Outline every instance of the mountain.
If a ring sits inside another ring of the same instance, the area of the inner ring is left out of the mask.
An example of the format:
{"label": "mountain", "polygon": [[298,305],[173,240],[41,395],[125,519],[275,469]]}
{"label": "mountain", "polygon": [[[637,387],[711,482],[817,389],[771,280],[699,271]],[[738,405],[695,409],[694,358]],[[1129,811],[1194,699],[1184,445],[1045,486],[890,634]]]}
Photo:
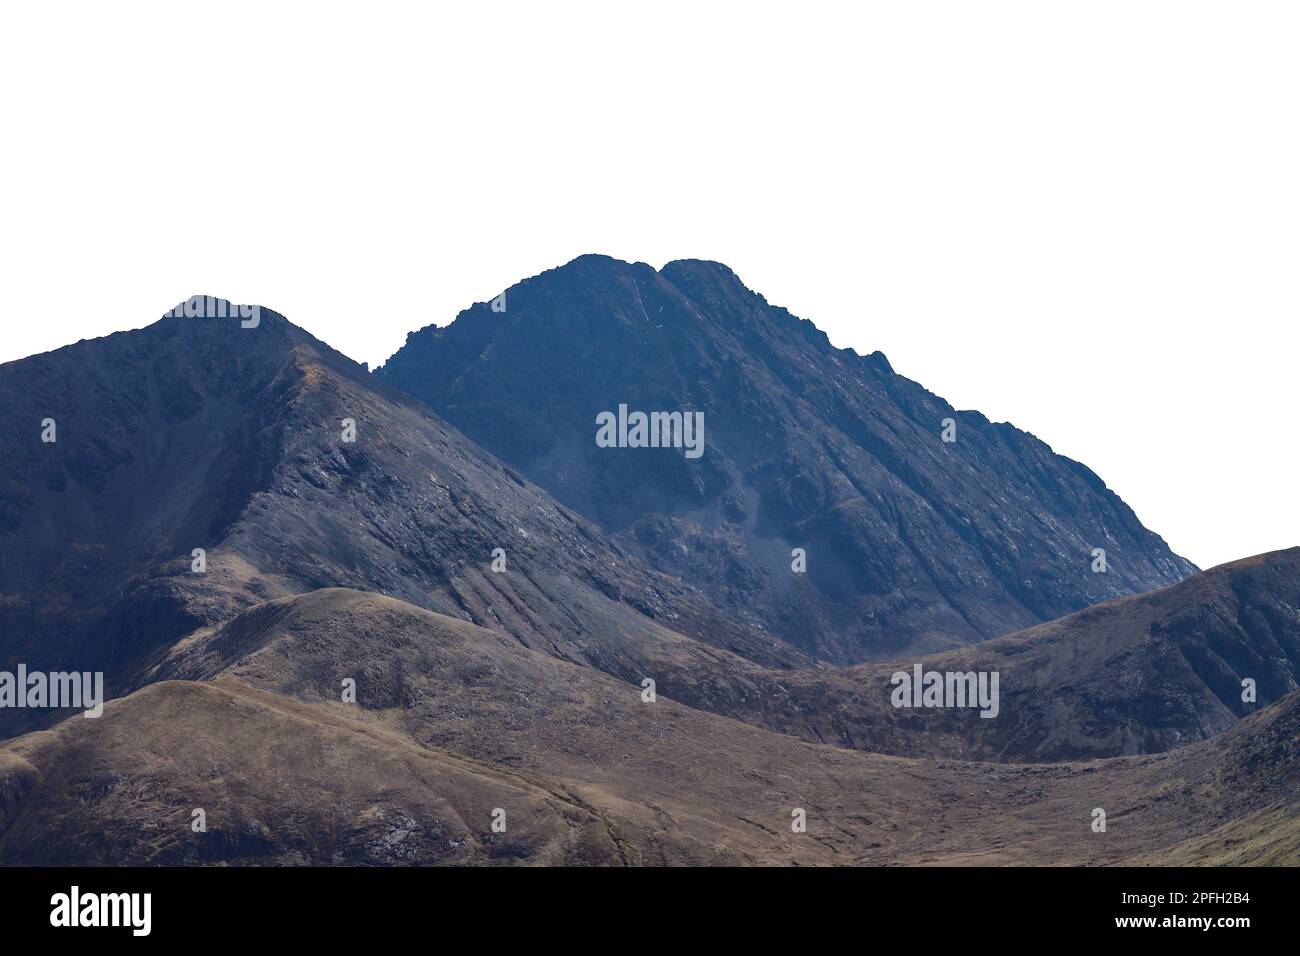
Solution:
{"label": "mountain", "polygon": [[[666,560],[629,529],[611,530],[562,503],[413,397],[264,308],[259,323],[169,315],[153,325],[0,366],[0,652],[0,670],[105,670],[110,698],[98,720],[65,711],[0,708],[0,863],[695,864],[1285,862],[1300,849],[1296,719],[1300,704],[1300,548],[1251,558],[974,645],[918,632],[840,646],[779,633],[766,616],[776,607],[744,572],[746,549],[764,546],[757,517],[712,575]],[[897,710],[890,703],[890,674],[913,668],[1000,672],[1001,700],[995,720],[968,710]],[[809,572],[789,586],[824,625],[854,604],[807,590],[819,550],[809,547]],[[676,550],[689,558],[700,536],[731,534],[701,509],[671,512],[689,531]],[[1079,475],[1025,436],[1033,468]],[[1123,507],[1100,489],[1087,506],[1115,526]],[[934,598],[925,577],[907,603],[915,611]],[[1105,839],[1088,828],[1096,806],[1111,816]],[[818,521],[868,509],[847,499]],[[823,434],[824,445],[861,464],[840,438]],[[1112,571],[1086,579],[1125,582],[1112,544]],[[1258,700],[1241,700],[1244,677],[1256,680]],[[807,833],[790,829],[794,810],[807,813]],[[888,480],[877,504],[905,494]],[[770,514],[751,488],[752,515]],[[818,657],[870,658],[843,665]]]}
{"label": "mountain", "polygon": [[[224,627],[244,611],[287,597],[335,586],[382,594],[491,629],[553,657],[587,665],[637,687],[647,678],[677,703],[814,742],[883,753],[1021,762],[1157,752],[1211,735],[1249,712],[1234,689],[1241,676],[1256,676],[1261,706],[1295,688],[1295,561],[1283,553],[1233,576],[1200,575],[1166,592],[1120,600],[1000,641],[846,668],[823,666],[728,603],[719,609],[711,585],[652,567],[653,556],[579,516],[442,421],[433,411],[265,308],[255,329],[231,319],[167,317],[149,327],[0,366],[0,397],[12,413],[4,420],[0,544],[0,662],[6,670],[105,670],[112,697],[150,683],[175,646]],[[999,720],[970,719],[967,713],[897,711],[888,705],[889,675],[919,662],[927,669],[1000,670],[1007,703]],[[47,725],[63,713],[0,708],[0,733],[13,734]],[[57,441],[40,441],[47,417],[57,424]],[[191,553],[205,549],[206,572],[194,573]],[[355,442],[343,441],[343,421],[355,422]]]}
{"label": "mountain", "polygon": [[[1020,430],[953,407],[893,370],[883,355],[833,349],[823,332],[751,291],[721,263],[673,261],[660,270],[599,256],[585,256],[506,289],[503,298],[466,309],[448,327],[420,329],[376,374],[428,403],[447,421],[607,532],[618,545],[656,569],[693,583],[737,622],[767,632],[821,660],[844,663],[963,645],[1012,632],[1113,598],[1174,584],[1196,568],[1170,551],[1094,473]],[[703,413],[703,453],[692,458],[685,448],[601,447],[596,417],[625,411]],[[1094,549],[1105,549],[1108,569],[1094,573]],[[793,571],[795,548],[805,551],[806,572]],[[954,442],[942,440],[950,418]]]}
{"label": "mountain", "polygon": [[[354,586],[499,629],[527,645],[639,679],[636,645],[662,647],[692,636],[778,667],[806,661],[800,653],[717,612],[698,589],[644,567],[592,526],[437,418],[430,410],[267,309],[256,327],[245,328],[237,319],[166,317],[153,325],[0,366],[0,399],[8,410],[0,430],[0,664],[39,670],[104,670],[115,694],[138,684],[138,669],[179,639],[262,602],[327,586]],[[0,734],[27,728],[47,715],[38,711],[0,709]],[[194,571],[194,549],[204,549],[205,571]],[[45,420],[54,420],[53,441],[42,441]],[[344,440],[349,420],[356,440]]]}
{"label": "mountain", "polygon": [[[1168,861],[1286,863],[1300,851],[1300,694],[1292,693],[1215,738],[1157,756],[1026,766],[884,756],[813,744],[659,698],[646,703],[638,687],[526,647],[507,636],[385,596],[345,589],[326,589],[267,603],[172,650],[155,676],[161,680],[109,704],[100,720],[73,719],[0,746],[0,863],[275,864],[607,864],[1156,863]],[[1100,806],[1109,816],[1106,834],[1091,832],[1092,811]],[[356,703],[341,701],[340,680],[356,679]],[[799,809],[806,814],[806,833],[790,827]],[[193,830],[194,811],[202,809],[207,832]],[[503,810],[504,832],[490,825]]]}

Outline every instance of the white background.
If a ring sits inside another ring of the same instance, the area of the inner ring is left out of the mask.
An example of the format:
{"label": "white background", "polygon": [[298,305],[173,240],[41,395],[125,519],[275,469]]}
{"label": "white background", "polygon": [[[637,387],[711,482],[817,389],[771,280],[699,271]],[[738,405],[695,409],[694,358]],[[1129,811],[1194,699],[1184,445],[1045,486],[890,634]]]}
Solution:
{"label": "white background", "polygon": [[838,347],[884,351],[897,369],[955,403],[1019,425],[1094,468],[1176,550],[1203,566],[1298,543],[1296,359],[1300,305],[1300,6],[1280,3],[1092,3],[646,4],[289,4],[225,2],[197,9],[175,4],[6,4],[0,17],[0,263],[5,310],[0,361],[146,323],[196,292],[271,306],[354,358],[380,364],[413,328],[440,323],[516,281],[589,251],[653,263],[690,256],[728,262],[753,289],[824,328]]}

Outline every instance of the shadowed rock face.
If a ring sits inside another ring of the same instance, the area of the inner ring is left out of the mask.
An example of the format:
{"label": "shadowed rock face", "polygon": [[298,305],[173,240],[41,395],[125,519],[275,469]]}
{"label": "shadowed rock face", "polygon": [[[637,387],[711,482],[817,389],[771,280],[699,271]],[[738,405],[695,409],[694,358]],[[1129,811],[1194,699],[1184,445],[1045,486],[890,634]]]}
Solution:
{"label": "shadowed rock face", "polygon": [[[481,303],[462,313],[450,326],[416,331],[378,374],[431,404],[444,418],[607,531],[653,566],[701,586],[719,607],[828,661],[847,662],[969,643],[1007,633],[1115,597],[1169,585],[1196,570],[1168,549],[1094,473],[1024,432],[953,407],[892,370],[883,355],[836,350],[814,326],[748,290],[723,264],[676,261],[659,270],[598,256],[586,256],[508,289],[502,314]],[[675,449],[597,447],[597,416],[624,403],[630,411],[703,411],[705,452],[696,460]],[[807,574],[791,573],[791,550],[806,549]],[[1106,549],[1110,571],[1092,573],[1094,548]],[[956,442],[941,442],[942,421],[955,420]]]}

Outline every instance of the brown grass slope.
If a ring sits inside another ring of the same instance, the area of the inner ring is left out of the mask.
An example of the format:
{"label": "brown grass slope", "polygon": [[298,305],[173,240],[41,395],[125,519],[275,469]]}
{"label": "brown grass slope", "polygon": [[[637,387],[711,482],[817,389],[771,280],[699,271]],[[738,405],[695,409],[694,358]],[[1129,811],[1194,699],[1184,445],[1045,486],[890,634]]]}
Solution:
{"label": "brown grass slope", "polygon": [[[0,748],[0,862],[463,863],[960,863],[1279,862],[1298,854],[1300,695],[1293,694],[1211,740],[1157,756],[1025,766],[883,756],[815,744],[686,707],[666,697],[643,703],[640,687],[523,647],[510,638],[379,595],[332,589],[270,603],[174,651],[154,676],[168,679],[110,704],[100,720],[73,719]],[[357,680],[357,704],[342,703],[338,687],[345,676]],[[209,832],[190,832],[190,811],[206,809]],[[1090,832],[1093,807],[1107,810],[1107,833]],[[507,833],[491,833],[490,813],[506,809]],[[794,808],[807,810],[807,833],[790,831]]]}
{"label": "brown grass slope", "polygon": [[[1002,713],[995,719],[978,719],[972,712],[894,710],[879,693],[856,698],[851,705],[868,748],[899,753],[948,753],[985,760],[1049,761],[1160,752],[1210,737],[1300,688],[1300,547],[1225,564],[1158,591],[1114,600],[1007,637],[920,659],[927,671],[999,671]],[[861,687],[883,688],[895,670],[912,670],[913,659],[851,667],[837,676]],[[1244,678],[1255,680],[1257,699],[1253,704],[1242,700]]]}

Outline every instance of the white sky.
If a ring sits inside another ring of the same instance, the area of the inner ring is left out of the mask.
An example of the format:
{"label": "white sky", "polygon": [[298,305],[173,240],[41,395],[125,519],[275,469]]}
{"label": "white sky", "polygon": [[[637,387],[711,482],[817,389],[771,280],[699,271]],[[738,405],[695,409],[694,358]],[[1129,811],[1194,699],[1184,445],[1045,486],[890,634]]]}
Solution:
{"label": "white sky", "polygon": [[731,5],[705,3],[581,4],[278,4],[215,2],[204,13],[175,4],[36,4],[0,7],[0,281],[6,305],[0,361],[146,323],[195,292],[270,306],[356,359],[379,364],[414,330],[585,251],[653,263],[694,256],[728,262],[751,287],[825,329],[836,346],[883,350],[897,369],[958,405],[1015,423],[1092,467],[1176,550],[1204,566],[1300,542],[1295,428],[1300,258],[1300,6],[1282,3],[942,3]]}

